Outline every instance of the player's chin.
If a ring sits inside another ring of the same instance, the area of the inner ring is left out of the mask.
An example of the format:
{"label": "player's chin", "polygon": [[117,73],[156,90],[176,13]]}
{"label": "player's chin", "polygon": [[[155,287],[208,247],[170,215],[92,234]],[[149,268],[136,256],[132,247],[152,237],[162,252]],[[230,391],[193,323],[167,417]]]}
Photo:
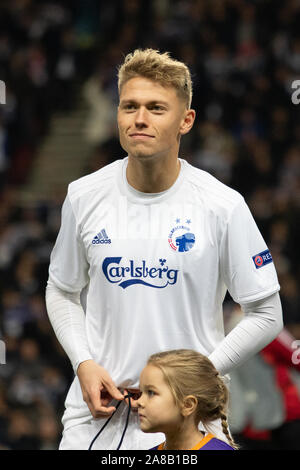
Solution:
{"label": "player's chin", "polygon": [[132,145],[128,146],[128,149],[129,153],[135,156],[144,157],[148,157],[157,153],[157,146],[150,142],[137,142]]}
{"label": "player's chin", "polygon": [[148,160],[155,155],[155,152],[151,149],[146,149],[138,148],[140,149],[135,148],[131,153],[131,155],[137,159],[142,160]]}

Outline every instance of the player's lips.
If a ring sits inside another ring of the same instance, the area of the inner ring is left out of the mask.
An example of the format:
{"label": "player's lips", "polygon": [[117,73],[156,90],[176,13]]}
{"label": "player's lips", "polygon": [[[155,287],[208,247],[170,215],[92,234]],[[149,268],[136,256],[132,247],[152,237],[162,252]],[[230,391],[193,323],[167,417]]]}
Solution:
{"label": "player's lips", "polygon": [[132,133],[134,134],[130,134],[129,136],[134,139],[140,140],[140,139],[142,140],[150,138],[154,138],[154,136],[148,134],[142,133]]}

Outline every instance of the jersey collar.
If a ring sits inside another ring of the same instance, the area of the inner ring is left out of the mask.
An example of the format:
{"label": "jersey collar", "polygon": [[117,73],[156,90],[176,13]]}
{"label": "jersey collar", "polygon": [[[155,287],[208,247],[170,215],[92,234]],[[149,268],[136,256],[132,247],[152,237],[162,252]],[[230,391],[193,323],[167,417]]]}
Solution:
{"label": "jersey collar", "polygon": [[137,190],[131,186],[129,184],[126,177],[126,172],[128,161],[128,157],[125,157],[122,162],[121,166],[121,170],[118,177],[118,185],[122,193],[128,197],[128,199],[135,203],[146,204],[152,204],[159,203],[167,199],[175,193],[180,186],[182,182],[187,163],[186,161],[180,158],[179,160],[181,164],[180,172],[175,182],[170,188],[165,191],[158,193],[144,193]]}

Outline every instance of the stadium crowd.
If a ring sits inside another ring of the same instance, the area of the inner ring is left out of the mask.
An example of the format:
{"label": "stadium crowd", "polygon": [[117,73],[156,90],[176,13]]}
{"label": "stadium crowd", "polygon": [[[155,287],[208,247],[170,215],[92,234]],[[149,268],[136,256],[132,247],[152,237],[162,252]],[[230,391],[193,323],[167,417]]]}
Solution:
{"label": "stadium crowd", "polygon": [[[300,79],[300,38],[299,34],[300,10],[298,1],[196,0],[117,0],[109,2],[93,0],[62,1],[6,0],[0,4],[0,77],[6,84],[6,104],[0,104],[0,337],[6,348],[6,364],[0,364],[0,447],[4,449],[56,449],[60,439],[62,414],[65,395],[73,375],[69,361],[56,339],[46,313],[44,295],[48,274],[49,257],[60,225],[61,198],[39,201],[33,206],[25,206],[18,198],[18,188],[27,181],[42,137],[47,134],[52,113],[58,109],[68,113],[74,106],[79,92],[90,105],[90,116],[87,121],[86,138],[95,148],[84,170],[87,174],[125,155],[118,142],[114,123],[117,101],[117,67],[124,55],[137,47],[171,51],[172,56],[187,63],[193,74],[194,91],[192,107],[198,112],[194,128],[182,141],[181,156],[243,194],[271,251],[279,277],[285,327],[293,339],[300,340],[300,132],[299,109],[291,100],[293,80]],[[299,430],[300,416],[300,380],[293,381],[295,411],[291,418],[286,411],[276,423],[270,419],[258,431],[247,420],[239,427],[232,423],[232,428],[240,437],[247,428],[245,447],[251,448],[251,440],[268,448],[284,446],[269,432],[290,422]],[[228,295],[224,303],[228,324],[236,307]],[[276,367],[280,354],[270,357],[270,352],[259,358]],[[287,370],[295,365],[291,360],[286,362]],[[274,378],[274,386],[282,397],[278,383]],[[104,106],[108,113],[96,112]]]}

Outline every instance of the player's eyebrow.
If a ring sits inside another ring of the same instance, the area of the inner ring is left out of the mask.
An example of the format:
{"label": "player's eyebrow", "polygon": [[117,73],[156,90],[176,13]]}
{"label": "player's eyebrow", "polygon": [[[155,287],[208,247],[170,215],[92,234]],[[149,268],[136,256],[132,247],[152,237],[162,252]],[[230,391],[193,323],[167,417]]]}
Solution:
{"label": "player's eyebrow", "polygon": [[[163,100],[153,100],[146,103],[144,104],[147,106],[162,105],[166,107],[169,107],[169,103]],[[131,99],[127,99],[125,100],[121,100],[120,102],[120,106],[123,106],[128,104],[139,105],[141,104],[136,101],[137,100]]]}

